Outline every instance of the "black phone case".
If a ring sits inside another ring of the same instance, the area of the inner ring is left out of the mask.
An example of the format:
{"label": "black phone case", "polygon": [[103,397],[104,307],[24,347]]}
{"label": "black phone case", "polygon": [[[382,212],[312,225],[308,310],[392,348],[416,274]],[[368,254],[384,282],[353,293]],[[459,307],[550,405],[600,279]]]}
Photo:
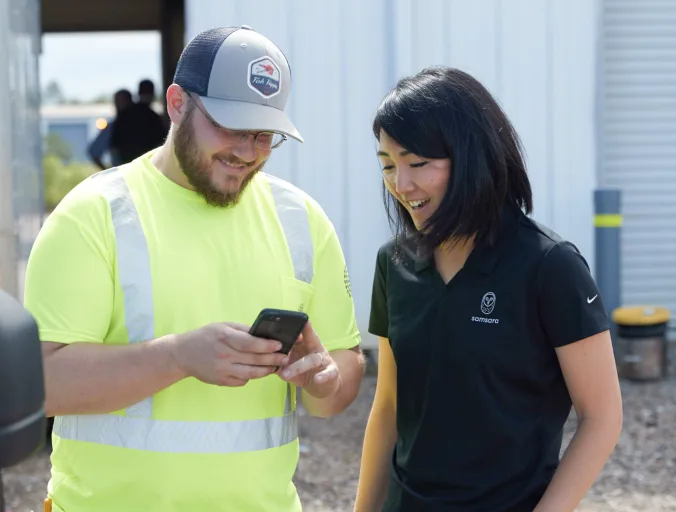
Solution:
{"label": "black phone case", "polygon": [[272,339],[282,342],[282,347],[278,352],[288,354],[304,327],[308,320],[307,313],[276,309],[264,309],[259,314],[256,320],[250,330],[250,334],[260,338]]}

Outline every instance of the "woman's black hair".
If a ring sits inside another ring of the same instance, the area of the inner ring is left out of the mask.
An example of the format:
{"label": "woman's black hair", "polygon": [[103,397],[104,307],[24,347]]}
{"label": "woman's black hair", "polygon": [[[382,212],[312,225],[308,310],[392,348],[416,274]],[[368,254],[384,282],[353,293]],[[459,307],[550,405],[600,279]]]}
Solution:
{"label": "woman's black hair", "polygon": [[451,163],[449,184],[441,204],[419,232],[416,228],[407,210],[383,187],[385,205],[391,225],[395,228],[395,249],[399,249],[412,242],[417,252],[429,254],[442,243],[453,242],[473,236],[475,245],[492,244],[498,233],[501,215],[505,206],[518,208],[528,215],[532,210],[532,193],[525,166],[521,141],[506,115],[485,87],[470,75],[457,69],[445,67],[432,67],[400,80],[384,98],[377,110],[373,124],[373,133],[378,140],[382,130],[403,148],[423,158],[449,158]]}

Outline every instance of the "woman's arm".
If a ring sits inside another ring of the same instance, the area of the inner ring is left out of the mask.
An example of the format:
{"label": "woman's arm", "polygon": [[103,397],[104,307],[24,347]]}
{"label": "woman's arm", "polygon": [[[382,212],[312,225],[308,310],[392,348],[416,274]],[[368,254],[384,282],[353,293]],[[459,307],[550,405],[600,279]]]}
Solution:
{"label": "woman's arm", "polygon": [[362,456],[355,508],[354,512],[375,512],[381,510],[385,501],[388,487],[389,463],[397,437],[396,420],[396,365],[389,340],[381,337],[379,341],[378,371],[377,384],[374,401],[366,428]]}
{"label": "woman's arm", "polygon": [[534,512],[571,512],[575,510],[598,476],[620,437],[623,418],[620,388],[609,331],[607,331],[556,349],[562,371],[579,420],[577,429],[546,492]]}

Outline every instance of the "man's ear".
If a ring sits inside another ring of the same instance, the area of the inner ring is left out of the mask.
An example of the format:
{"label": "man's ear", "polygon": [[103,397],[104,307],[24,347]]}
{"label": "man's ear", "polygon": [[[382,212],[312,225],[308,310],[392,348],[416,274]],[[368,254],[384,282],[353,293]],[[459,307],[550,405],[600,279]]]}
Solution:
{"label": "man's ear", "polygon": [[173,124],[179,125],[184,116],[187,111],[188,101],[188,97],[181,87],[176,84],[171,84],[168,88],[166,93],[167,107],[167,113]]}

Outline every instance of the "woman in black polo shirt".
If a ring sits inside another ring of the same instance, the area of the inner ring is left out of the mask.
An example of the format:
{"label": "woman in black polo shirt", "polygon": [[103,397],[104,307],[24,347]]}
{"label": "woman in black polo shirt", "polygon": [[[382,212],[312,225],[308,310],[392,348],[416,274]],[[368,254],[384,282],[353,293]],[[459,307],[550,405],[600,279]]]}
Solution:
{"label": "woman in black polo shirt", "polygon": [[[365,437],[355,512],[389,511],[554,512],[573,511],[595,480],[619,438],[622,421],[621,399],[605,307],[585,261],[574,245],[527,217],[532,208],[532,196],[518,137],[504,113],[484,87],[467,74],[450,68],[431,68],[400,81],[380,104],[373,124],[390,215],[397,228],[396,236],[379,250],[374,278],[370,332],[380,337],[377,390]],[[562,427],[573,405],[579,418],[576,434],[560,460]]]}

